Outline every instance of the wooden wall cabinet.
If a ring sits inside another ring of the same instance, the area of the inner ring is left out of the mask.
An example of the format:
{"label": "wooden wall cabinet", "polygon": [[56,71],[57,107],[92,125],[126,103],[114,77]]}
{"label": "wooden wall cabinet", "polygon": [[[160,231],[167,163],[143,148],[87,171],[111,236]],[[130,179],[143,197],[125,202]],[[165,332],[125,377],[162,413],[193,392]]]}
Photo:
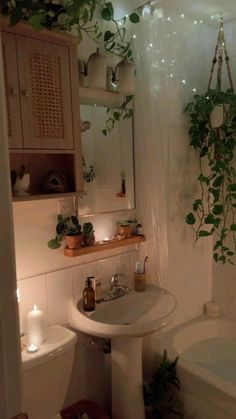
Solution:
{"label": "wooden wall cabinet", "polygon": [[66,34],[51,32],[46,30],[38,32],[31,29],[28,25],[22,24],[12,27],[8,26],[8,21],[1,20],[3,58],[9,142],[11,169],[18,171],[20,165],[24,164],[32,179],[29,199],[42,196],[43,191],[42,186],[45,177],[50,170],[61,172],[67,180],[68,192],[72,193],[81,192],[83,187],[82,153],[81,149],[79,103],[79,82],[78,78],[76,38]]}

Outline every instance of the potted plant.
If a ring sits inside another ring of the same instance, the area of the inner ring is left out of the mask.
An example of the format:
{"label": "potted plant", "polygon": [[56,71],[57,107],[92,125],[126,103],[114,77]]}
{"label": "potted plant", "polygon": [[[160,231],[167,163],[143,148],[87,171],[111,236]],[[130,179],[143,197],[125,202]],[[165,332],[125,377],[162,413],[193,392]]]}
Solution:
{"label": "potted plant", "polygon": [[94,233],[93,224],[90,222],[85,222],[83,226],[83,240],[84,246],[93,246],[95,243],[95,237]]}
{"label": "potted plant", "polygon": [[[192,210],[186,217],[187,224],[191,226],[195,234],[196,240],[203,237],[214,236],[213,255],[215,261],[223,264],[228,263],[234,264],[232,258],[236,253],[236,175],[235,166],[236,130],[236,98],[224,33],[223,18],[220,18],[220,28],[217,40],[207,92],[203,95],[195,95],[193,99],[186,107],[186,112],[190,115],[191,123],[189,131],[191,139],[191,144],[198,153],[200,173],[197,178],[200,188],[199,196],[193,201]],[[230,89],[222,92],[223,68],[222,63],[225,59]],[[216,89],[211,88],[215,67],[218,62]]]}
{"label": "potted plant", "polygon": [[50,240],[48,243],[48,247],[52,249],[57,249],[61,247],[61,243],[64,238],[66,239],[66,244],[67,248],[74,250],[80,248],[82,244],[83,239],[83,235],[81,230],[81,226],[77,217],[73,215],[67,216],[58,215],[58,222],[56,226],[56,234],[55,238]]}
{"label": "potted plant", "polygon": [[120,236],[124,236],[124,238],[130,238],[132,234],[132,227],[128,220],[124,220],[122,221],[118,221],[117,226],[117,235]]}
{"label": "potted plant", "polygon": [[[236,176],[234,164],[234,160],[236,143],[236,96],[231,88],[225,92],[209,89],[205,95],[195,95],[193,101],[189,103],[186,109],[190,116],[191,120],[190,130],[191,144],[198,153],[200,171],[197,179],[200,186],[200,192],[198,197],[194,201],[192,205],[192,210],[186,217],[187,224],[191,226],[195,234],[196,240],[203,237],[208,237],[214,235],[215,241],[213,248],[213,257],[216,262],[225,263],[232,263],[232,257],[236,252],[236,222],[234,221],[236,216],[235,210],[236,206]],[[211,117],[212,113],[217,105],[223,105],[226,110],[224,114],[224,120],[220,127],[213,127],[211,123]],[[231,235],[232,240],[229,239]]]}
{"label": "potted plant", "polygon": [[178,378],[176,369],[178,360],[178,357],[173,361],[168,360],[166,351],[165,349],[161,362],[156,368],[150,382],[144,382],[143,390],[144,392],[144,400],[147,419],[163,419],[177,417],[185,418],[184,417],[181,403],[175,392],[180,390],[180,383]]}

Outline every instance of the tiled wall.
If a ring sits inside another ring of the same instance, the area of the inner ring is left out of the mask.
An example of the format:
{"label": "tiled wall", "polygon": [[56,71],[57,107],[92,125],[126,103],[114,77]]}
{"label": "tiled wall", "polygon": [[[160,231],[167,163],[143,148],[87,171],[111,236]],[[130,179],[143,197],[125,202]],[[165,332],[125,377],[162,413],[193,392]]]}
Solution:
{"label": "tiled wall", "polygon": [[120,280],[123,284],[132,286],[133,273],[136,259],[136,251],[129,251],[131,252],[121,254],[117,256],[109,258],[56,271],[18,281],[18,287],[20,291],[20,312],[21,324],[24,332],[27,333],[27,314],[35,304],[44,312],[45,326],[49,326],[55,324],[59,324],[63,325],[67,324],[68,318],[68,303],[71,298],[80,298],[83,289],[85,285],[85,280],[87,276],[95,276],[102,279],[102,285],[104,289],[109,287],[109,279],[113,274],[118,273],[124,274]]}

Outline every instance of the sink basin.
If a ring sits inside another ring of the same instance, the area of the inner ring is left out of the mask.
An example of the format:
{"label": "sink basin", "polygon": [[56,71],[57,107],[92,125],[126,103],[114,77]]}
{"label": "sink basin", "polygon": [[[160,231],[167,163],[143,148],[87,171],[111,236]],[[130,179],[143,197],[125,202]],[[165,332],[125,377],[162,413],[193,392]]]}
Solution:
{"label": "sink basin", "polygon": [[83,311],[82,300],[78,301],[78,308],[76,300],[71,300],[69,308],[69,325],[87,334],[92,335],[111,338],[111,376],[112,398],[112,419],[145,419],[145,414],[143,396],[142,359],[142,346],[143,336],[150,334],[167,325],[171,315],[174,311],[176,307],[176,299],[171,293],[161,288],[151,285],[147,285],[145,292],[137,292],[133,291],[119,298],[105,302],[96,305],[95,311],[88,313]]}
{"label": "sink basin", "polygon": [[152,333],[167,324],[168,319],[175,309],[176,305],[176,299],[171,293],[161,288],[151,285],[147,285],[145,292],[138,292],[132,291],[128,294],[117,299],[97,304],[95,312],[84,312],[82,305],[82,299],[78,302],[78,309],[76,300],[71,301],[69,313],[69,325],[85,333],[97,336],[113,338],[114,337],[128,336],[139,337]]}

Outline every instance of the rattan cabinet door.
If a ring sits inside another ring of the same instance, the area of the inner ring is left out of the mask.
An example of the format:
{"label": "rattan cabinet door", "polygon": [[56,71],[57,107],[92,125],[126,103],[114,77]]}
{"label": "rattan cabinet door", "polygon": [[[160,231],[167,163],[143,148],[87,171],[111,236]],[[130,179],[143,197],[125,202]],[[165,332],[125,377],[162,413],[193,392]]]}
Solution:
{"label": "rattan cabinet door", "polygon": [[2,32],[1,36],[2,40],[3,67],[4,71],[5,91],[6,99],[7,121],[8,130],[9,148],[23,148],[22,136],[21,115],[19,89],[18,74],[17,63],[16,44],[16,40],[14,35]]}
{"label": "rattan cabinet door", "polygon": [[34,149],[73,149],[72,105],[71,100],[70,66],[69,49],[67,46],[36,40],[16,35],[19,75],[23,133],[23,144],[24,148]]}

